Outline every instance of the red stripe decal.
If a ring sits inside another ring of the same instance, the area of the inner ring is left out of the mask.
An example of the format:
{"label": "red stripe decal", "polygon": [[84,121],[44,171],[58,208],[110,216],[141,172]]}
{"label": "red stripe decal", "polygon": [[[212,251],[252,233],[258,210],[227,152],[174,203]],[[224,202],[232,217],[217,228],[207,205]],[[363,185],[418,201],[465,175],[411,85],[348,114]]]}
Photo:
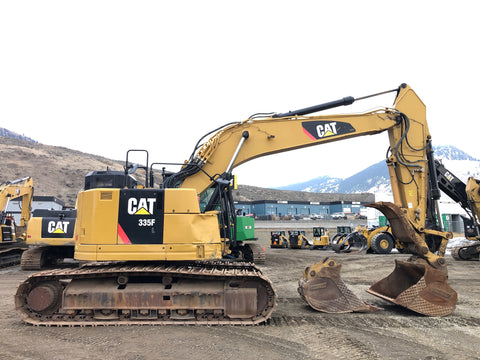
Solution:
{"label": "red stripe decal", "polygon": [[131,242],[126,234],[120,225],[119,223],[117,229],[118,235],[121,239],[124,244],[131,244]]}
{"label": "red stripe decal", "polygon": [[316,141],[314,140],[318,140],[304,128],[302,128],[304,132],[307,136],[311,138],[311,140]]}

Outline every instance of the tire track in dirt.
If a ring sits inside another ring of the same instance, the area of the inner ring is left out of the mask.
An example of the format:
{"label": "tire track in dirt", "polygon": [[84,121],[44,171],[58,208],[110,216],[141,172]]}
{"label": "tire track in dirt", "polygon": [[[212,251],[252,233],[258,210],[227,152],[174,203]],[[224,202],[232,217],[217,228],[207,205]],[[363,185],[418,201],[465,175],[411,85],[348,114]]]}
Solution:
{"label": "tire track in dirt", "polygon": [[451,316],[447,318],[428,318],[420,316],[416,317],[412,316],[405,316],[396,318],[380,316],[370,317],[364,314],[327,314],[324,316],[298,315],[289,315],[275,316],[275,313],[267,324],[274,326],[287,326],[318,325],[326,327],[332,326],[347,327],[352,326],[366,328],[409,328],[413,327],[418,328],[429,328],[474,327],[480,327],[480,319],[472,317]]}

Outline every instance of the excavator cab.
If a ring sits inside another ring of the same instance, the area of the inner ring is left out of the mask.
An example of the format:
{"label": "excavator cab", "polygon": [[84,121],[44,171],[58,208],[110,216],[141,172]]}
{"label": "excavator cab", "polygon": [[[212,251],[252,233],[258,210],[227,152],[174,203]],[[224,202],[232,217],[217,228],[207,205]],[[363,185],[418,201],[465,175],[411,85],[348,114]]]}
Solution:
{"label": "excavator cab", "polygon": [[14,240],[15,234],[15,226],[16,228],[14,217],[10,214],[5,212],[1,212],[3,213],[0,213],[0,219],[1,235],[0,242],[4,243],[11,242]]}

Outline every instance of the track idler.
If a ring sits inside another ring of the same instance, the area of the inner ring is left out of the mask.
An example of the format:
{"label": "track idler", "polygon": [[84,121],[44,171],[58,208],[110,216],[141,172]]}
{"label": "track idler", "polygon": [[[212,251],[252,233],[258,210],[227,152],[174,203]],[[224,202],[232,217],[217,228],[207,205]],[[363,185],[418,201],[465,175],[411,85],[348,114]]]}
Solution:
{"label": "track idler", "polygon": [[315,310],[328,313],[368,312],[376,311],[381,309],[364,302],[349,290],[340,277],[341,265],[336,263],[335,260],[327,258],[312,266],[305,268],[303,278],[299,280],[299,284],[298,291],[302,298]]}
{"label": "track idler", "polygon": [[371,286],[368,292],[381,298],[421,314],[429,316],[445,316],[451,314],[455,309],[457,298],[457,293],[447,283],[447,278],[446,269],[437,269],[431,266],[426,260],[412,258],[407,261],[403,261],[395,260],[395,269],[390,275]]}

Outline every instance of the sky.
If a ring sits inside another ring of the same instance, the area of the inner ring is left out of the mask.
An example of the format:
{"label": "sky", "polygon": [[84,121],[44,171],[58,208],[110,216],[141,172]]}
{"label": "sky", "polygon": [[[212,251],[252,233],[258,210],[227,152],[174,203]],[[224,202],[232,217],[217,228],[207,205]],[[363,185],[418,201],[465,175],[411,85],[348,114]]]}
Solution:
{"label": "sky", "polygon": [[[200,137],[226,123],[243,120],[258,112],[284,112],[350,96],[358,97],[396,88],[402,83],[408,83],[427,106],[427,117],[434,145],[454,145],[480,160],[480,147],[476,144],[480,120],[476,110],[480,81],[478,39],[480,32],[476,1],[285,1],[123,1],[0,1],[0,126],[32,138],[44,144],[65,147],[122,161],[128,149],[148,149],[151,162],[184,162]],[[283,153],[254,160],[235,168],[239,183],[265,187],[276,187],[305,181],[325,175],[345,178],[384,158],[388,145],[387,134],[381,134]],[[332,111],[336,113],[363,112],[378,106],[391,106],[394,100],[391,94]]]}

